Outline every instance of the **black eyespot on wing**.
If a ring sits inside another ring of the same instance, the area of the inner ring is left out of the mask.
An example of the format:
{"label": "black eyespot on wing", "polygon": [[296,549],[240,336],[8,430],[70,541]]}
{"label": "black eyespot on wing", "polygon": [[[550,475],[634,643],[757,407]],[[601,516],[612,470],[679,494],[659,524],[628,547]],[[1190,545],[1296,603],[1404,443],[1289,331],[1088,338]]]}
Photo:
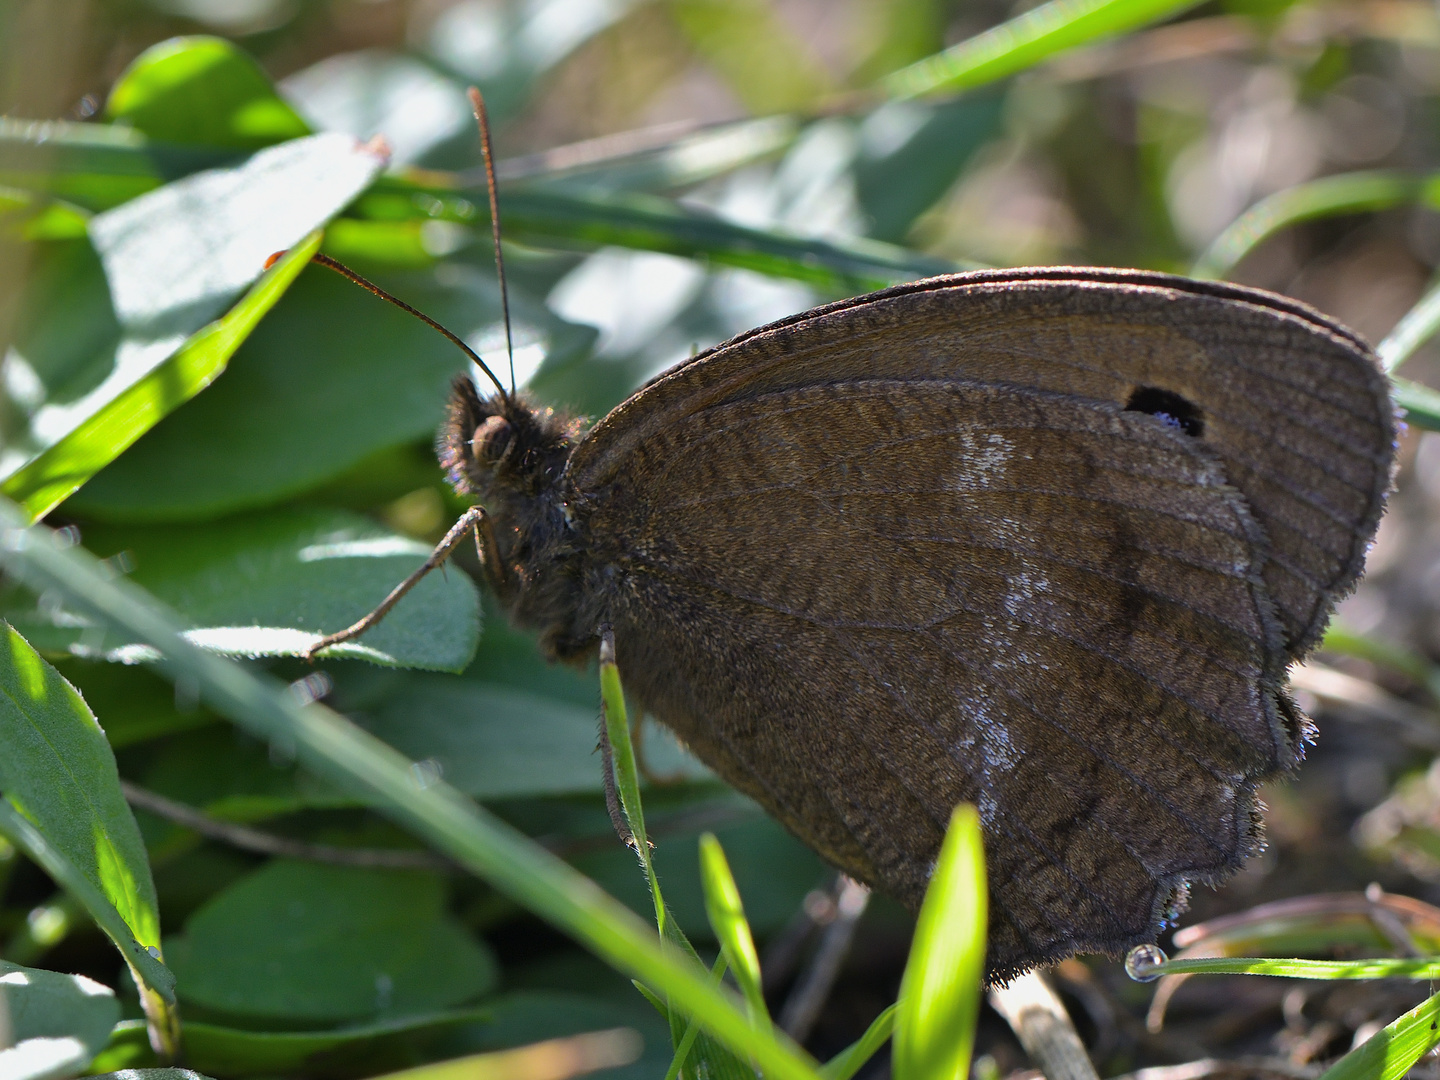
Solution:
{"label": "black eyespot on wing", "polygon": [[1203,435],[1204,422],[1201,410],[1194,404],[1177,393],[1154,387],[1138,386],[1132,393],[1125,407],[1126,411],[1135,411],[1150,414],[1194,437]]}

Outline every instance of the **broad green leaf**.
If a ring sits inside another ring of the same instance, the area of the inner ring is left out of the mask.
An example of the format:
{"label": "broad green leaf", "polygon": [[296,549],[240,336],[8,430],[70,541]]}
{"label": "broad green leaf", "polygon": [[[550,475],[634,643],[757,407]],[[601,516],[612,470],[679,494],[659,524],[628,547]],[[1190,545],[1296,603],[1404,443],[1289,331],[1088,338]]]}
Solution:
{"label": "broad green leaf", "polygon": [[884,1046],[893,1033],[898,1005],[892,1004],[879,1014],[860,1038],[825,1064],[821,1071],[825,1080],[849,1080]]}
{"label": "broad green leaf", "polygon": [[[221,315],[264,270],[269,255],[293,246],[340,209],[370,182],[383,163],[379,157],[342,136],[315,136],[262,151],[239,168],[200,172],[90,219],[90,236],[104,272],[104,290],[99,295],[119,333],[100,342],[84,340],[47,353],[44,341],[17,339],[7,356],[7,383],[15,416],[0,455],[0,476],[8,476],[119,401],[156,370],[205,324]],[[204,375],[214,373],[216,346],[196,341],[196,351],[179,370],[203,385]],[[154,419],[179,396],[156,388],[124,411]],[[253,311],[232,324],[214,329],[231,347],[253,323]],[[282,283],[292,266],[272,280]]]}
{"label": "broad green leaf", "polygon": [[151,988],[169,999],[172,978],[159,960],[160,929],[156,898],[148,860],[135,821],[120,791],[114,757],[95,718],[78,693],[12,627],[4,625],[0,650],[0,790],[5,794],[0,810],[10,808],[0,828],[78,898]]}
{"label": "broad green leaf", "polygon": [[870,219],[869,235],[884,241],[901,242],[917,218],[945,195],[978,149],[999,132],[1003,96],[987,93],[936,104],[911,101],[888,102],[865,119],[860,127],[860,155],[854,166],[856,193],[862,209]]}
{"label": "broad green leaf", "polygon": [[[193,806],[214,817],[227,821],[250,822],[310,808],[332,808],[356,805],[353,799],[291,764],[275,761],[264,745],[237,734],[226,724],[173,737],[146,751],[142,769],[135,778],[144,788],[166,797]],[[153,839],[147,828],[147,840]]]}
{"label": "broad green leaf", "polygon": [[417,871],[389,871],[275,860],[207,902],[187,920],[183,935],[166,942],[182,999],[227,1013],[298,1021],[325,1022],[433,1011],[471,1000],[493,987],[498,969],[488,950],[445,910],[445,890],[439,877]]}
{"label": "broad green leaf", "polygon": [[191,702],[178,701],[173,687],[147,666],[131,666],[76,660],[67,660],[60,665],[61,672],[79,691],[93,710],[112,748],[118,749],[167,735],[219,723],[219,717]]}
{"label": "broad green leaf", "polygon": [[214,36],[173,37],[146,50],[130,64],[112,87],[104,109],[107,120],[139,130],[153,139],[175,143],[251,150],[312,134],[311,129],[279,95],[256,61],[233,44]]}
{"label": "broad green leaf", "polygon": [[1196,262],[1191,271],[1194,276],[1202,278],[1223,278],[1251,251],[1269,236],[1301,222],[1327,217],[1376,211],[1415,201],[1434,206],[1440,202],[1440,176],[1426,176],[1388,171],[1370,171],[1329,176],[1290,187],[1268,196],[1246,210],[1218,236]]}
{"label": "broad green leaf", "polygon": [[1137,29],[1195,6],[1199,0],[1053,0],[928,58],[910,65],[882,79],[881,86],[889,97],[902,99],[969,89],[1009,76],[1039,63],[1060,52]]}
{"label": "broad green leaf", "polygon": [[75,491],[155,425],[160,419],[210,385],[261,319],[274,306],[317,249],[321,238],[318,231],[272,267],[226,315],[193,334],[176,352],[82,420],[66,434],[4,480],[0,492],[20,503],[33,518],[38,520]]}
{"label": "broad green leaf", "polygon": [[984,954],[987,931],[987,894],[980,817],[974,807],[963,803],[954,812],[921,908],[899,994],[895,1023],[893,1066],[896,1080],[963,1080],[967,1077],[984,978]]}
{"label": "broad green leaf", "polygon": [[1440,994],[1432,996],[1375,1034],[1324,1072],[1319,1080],[1400,1080],[1417,1061],[1440,1042]]}
{"label": "broad green leaf", "polygon": [[[337,510],[278,510],[213,524],[186,526],[90,527],[84,535],[94,551],[130,567],[133,578],[189,621],[188,639],[218,653],[247,657],[297,655],[324,634],[345,628],[372,609],[431,553],[430,546],[396,534],[362,517]],[[372,633],[330,649],[327,656],[358,658],[377,664],[451,671],[461,671],[473,655],[479,632],[478,599],[474,585],[462,570],[428,574]],[[19,623],[73,627],[68,650],[75,655],[127,662],[148,659],[150,654],[133,642],[106,635],[101,627],[86,627],[83,617],[41,608]]]}
{"label": "broad green leaf", "polygon": [[112,990],[82,975],[69,975],[29,968],[0,960],[0,1016],[5,1017],[8,1038],[0,1042],[0,1075],[9,1080],[52,1080],[78,1075],[107,1042],[112,1027],[119,1020],[120,1008]]}
{"label": "broad green leaf", "polygon": [[[378,452],[418,441],[431,442],[442,419],[453,378],[468,369],[467,357],[432,329],[321,267],[311,267],[249,338],[214,387],[168,418],[76,495],[66,510],[112,521],[200,520],[272,503],[335,479]],[[505,366],[504,336],[495,278],[461,265],[420,272],[375,274],[378,283],[471,342],[497,370]],[[557,361],[588,350],[594,330],[563,322],[511,288],[519,375],[547,360]],[[435,463],[431,483],[442,476]]]}
{"label": "broad green leaf", "polygon": [[60,541],[50,529],[27,527],[18,507],[0,500],[0,565],[35,591],[57,590],[125,633],[144,641],[162,654],[172,674],[198,688],[201,699],[238,720],[249,731],[280,746],[304,766],[376,808],[494,886],[500,892],[572,936],[614,968],[659,989],[733,1051],[754,1060],[771,1080],[817,1080],[815,1062],[781,1034],[753,1029],[735,997],[709,985],[708,972],[670,943],[663,944],[645,923],[573,869],[439,780],[419,783],[412,762],[318,703],[302,704],[282,685],[187,643],[173,617],[133,583],[108,577],[92,555]]}
{"label": "broad green leaf", "polygon": [[751,1012],[752,1022],[768,1023],[768,1013],[762,988],[759,957],[744,911],[739,891],[722,847],[713,833],[701,835],[699,843],[700,870],[708,919]]}
{"label": "broad green leaf", "polygon": [[[588,708],[469,679],[412,676],[396,690],[367,708],[364,727],[412,758],[436,763],[448,783],[477,799],[488,800],[526,796],[594,793],[601,790],[601,763],[595,752],[596,724],[593,704]],[[695,780],[709,776],[708,771],[671,741],[656,739],[650,745],[649,763],[661,775],[679,774]]]}
{"label": "broad green leaf", "polygon": [[687,39],[753,115],[804,109],[813,105],[831,86],[825,70],[810,56],[806,43],[790,31],[785,21],[766,0],[667,0],[668,11]]}

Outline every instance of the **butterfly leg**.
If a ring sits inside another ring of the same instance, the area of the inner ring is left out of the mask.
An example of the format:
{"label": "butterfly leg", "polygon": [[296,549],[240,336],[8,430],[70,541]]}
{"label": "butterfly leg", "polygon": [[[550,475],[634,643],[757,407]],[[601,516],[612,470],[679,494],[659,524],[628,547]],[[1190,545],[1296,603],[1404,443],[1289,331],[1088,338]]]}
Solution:
{"label": "butterfly leg", "polygon": [[[473,531],[479,546],[482,531],[487,532],[489,523],[482,507],[474,506],[467,510],[442,539],[422,565],[392,590],[376,608],[348,628],[321,638],[301,653],[305,660],[312,662],[319,652],[334,645],[357,638],[379,623],[398,602],[428,573],[444,564],[462,540]],[[493,551],[493,533],[489,538]]]}

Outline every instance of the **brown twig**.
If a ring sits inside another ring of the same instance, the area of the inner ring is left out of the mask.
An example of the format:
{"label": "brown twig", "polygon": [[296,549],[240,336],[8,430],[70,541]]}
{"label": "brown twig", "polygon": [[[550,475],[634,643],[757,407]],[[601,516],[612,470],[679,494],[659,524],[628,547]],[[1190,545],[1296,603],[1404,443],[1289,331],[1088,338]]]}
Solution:
{"label": "brown twig", "polygon": [[120,783],[122,792],[128,802],[210,839],[247,851],[337,865],[395,869],[454,870],[454,865],[428,852],[398,849],[353,848],[298,841],[245,826],[220,821],[188,805],[172,800],[122,779]]}

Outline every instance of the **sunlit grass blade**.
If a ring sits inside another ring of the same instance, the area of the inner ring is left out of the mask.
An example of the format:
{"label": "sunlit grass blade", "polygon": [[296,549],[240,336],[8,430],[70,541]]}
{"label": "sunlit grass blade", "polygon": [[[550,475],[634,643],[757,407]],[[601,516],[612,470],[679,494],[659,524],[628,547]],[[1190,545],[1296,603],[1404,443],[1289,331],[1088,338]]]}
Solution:
{"label": "sunlit grass blade", "polygon": [[1440,1028],[1436,1027],[1440,1014],[1440,995],[1433,995],[1378,1032],[1323,1073],[1318,1080],[1398,1080],[1426,1053],[1440,1043]]}
{"label": "sunlit grass blade", "polygon": [[629,1065],[639,1057],[642,1048],[640,1037],[632,1029],[621,1028],[549,1040],[524,1046],[428,1064],[383,1075],[374,1080],[564,1080],[598,1070]]}
{"label": "sunlit grass blade", "polygon": [[745,916],[739,891],[720,842],[712,833],[706,833],[699,839],[701,879],[708,919],[750,1010],[752,1022],[768,1023],[768,1012],[763,993],[759,958],[749,924]]}
{"label": "sunlit grass blade", "polygon": [[782,1034],[753,1027],[737,998],[709,984],[709,973],[672,943],[660,939],[632,912],[574,869],[443,782],[422,779],[409,759],[320,704],[303,704],[286,686],[192,645],[182,637],[174,618],[134,584],[113,577],[84,549],[69,548],[47,528],[26,528],[26,517],[14,504],[0,501],[0,565],[35,590],[53,589],[67,596],[83,610],[156,649],[169,676],[197,690],[204,701],[309,770],[397,822],[519,904],[571,936],[611,966],[664,992],[682,1010],[736,1053],[755,1060],[767,1077],[782,1080],[817,1080],[816,1064]]}
{"label": "sunlit grass blade", "polygon": [[822,1066],[821,1072],[825,1080],[850,1080],[881,1048],[893,1033],[898,1005],[893,1004],[880,1013],[859,1039]]}
{"label": "sunlit grass blade", "polygon": [[[676,1080],[687,1062],[700,1030],[692,1018],[687,1022],[683,1034],[675,1046],[673,1057],[663,1080]],[[712,966],[711,975],[712,982],[718,985],[723,977],[727,966],[723,951]],[[654,998],[641,984],[636,984],[638,989],[649,998]],[[664,1012],[664,1005],[657,998],[651,1002]]]}
{"label": "sunlit grass blade", "polygon": [[169,413],[210,385],[224,370],[231,357],[270,309],[276,304],[319,247],[322,234],[317,230],[272,267],[227,314],[194,333],[179,350],[9,477],[0,486],[0,492],[21,505],[31,520],[38,520],[86,482]]}
{"label": "sunlit grass blade", "polygon": [[1389,978],[1403,978],[1421,980],[1440,978],[1440,960],[1379,958],[1348,961],[1331,961],[1279,958],[1197,958],[1170,960],[1151,969],[1156,976],[1183,974],[1246,974],[1324,980],[1359,980]]}
{"label": "sunlit grass blade", "polygon": [[1386,372],[1392,372],[1440,329],[1440,285],[1430,289],[1401,319],[1375,349]]}
{"label": "sunlit grass blade", "polygon": [[662,895],[654,869],[639,790],[638,770],[629,728],[628,713],[614,655],[602,646],[599,669],[605,735],[611,748],[615,781],[622,810],[631,833],[633,845],[647,879],[655,909],[657,927],[662,937],[666,936],[667,917]]}
{"label": "sunlit grass blade", "polygon": [[1440,431],[1440,392],[1429,387],[1392,374],[1391,379],[1395,403],[1404,410],[1404,419],[1407,424],[1424,430]]}
{"label": "sunlit grass blade", "polygon": [[1246,255],[1270,235],[1301,222],[1324,217],[1376,211],[1422,199],[1432,204],[1440,193],[1440,176],[1425,176],[1389,171],[1368,171],[1330,176],[1300,184],[1274,193],[1247,209],[1220,234],[1194,264],[1191,273],[1198,278],[1216,279],[1225,277]]}
{"label": "sunlit grass blade", "polygon": [[920,911],[900,991],[895,1022],[893,1066],[895,1080],[963,1080],[968,1074],[984,975],[988,901],[980,819],[975,807],[964,803],[955,809]]}
{"label": "sunlit grass blade", "polygon": [[[613,757],[614,778],[622,810],[651,893],[660,935],[692,960],[695,970],[703,970],[700,958],[664,903],[644,822],[636,760],[622,684],[609,642],[601,644],[600,667],[603,721]],[[714,1080],[754,1080],[755,1072],[740,1058],[702,1032],[691,1036],[697,1075],[705,1075]],[[678,1051],[695,1019],[678,999],[663,1000],[664,986],[637,984],[638,988],[669,1021],[672,1044]]]}
{"label": "sunlit grass blade", "polygon": [[1141,27],[1195,6],[1198,0],[1054,0],[887,76],[881,86],[890,98],[908,98],[964,90],[993,82],[1039,63],[1060,52]]}
{"label": "sunlit grass blade", "polygon": [[1389,668],[1428,688],[1440,700],[1440,668],[1432,664],[1419,653],[1368,634],[1357,633],[1339,622],[1333,622],[1326,631],[1320,647],[1321,651],[1327,651],[1357,657]]}
{"label": "sunlit grass blade", "polygon": [[[866,239],[818,240],[780,231],[747,227],[659,196],[628,192],[571,192],[525,188],[506,194],[503,210],[505,233],[510,240],[539,247],[590,250],[607,245],[674,254],[804,282],[843,294],[867,291],[904,281],[977,267],[910,251],[898,246]],[[472,226],[485,226],[483,194],[466,188],[457,174],[415,171],[383,177],[357,207],[361,215],[387,220],[419,213],[412,208],[417,194],[441,200],[436,215]]]}

